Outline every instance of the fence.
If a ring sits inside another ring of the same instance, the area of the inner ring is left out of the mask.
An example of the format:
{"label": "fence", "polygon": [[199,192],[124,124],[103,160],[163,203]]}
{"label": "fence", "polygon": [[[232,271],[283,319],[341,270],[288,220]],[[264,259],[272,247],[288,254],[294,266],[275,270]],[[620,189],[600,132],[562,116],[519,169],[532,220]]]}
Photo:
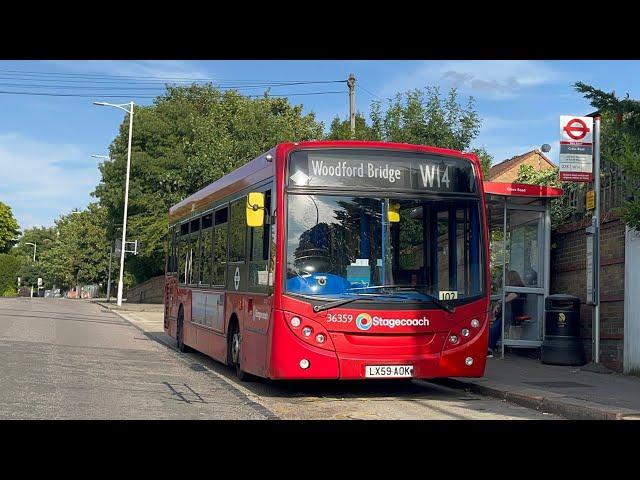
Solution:
{"label": "fence", "polygon": [[[601,165],[600,200],[601,213],[606,214],[622,206],[630,195],[637,189],[638,185],[633,185],[627,177],[618,166],[611,162],[605,162]],[[568,219],[567,223],[577,222],[586,218],[590,218],[592,211],[586,211],[586,198],[587,190],[594,190],[594,182],[587,183],[578,183],[574,190],[570,190],[567,196],[560,201],[567,202],[572,207],[573,211],[572,216]]]}

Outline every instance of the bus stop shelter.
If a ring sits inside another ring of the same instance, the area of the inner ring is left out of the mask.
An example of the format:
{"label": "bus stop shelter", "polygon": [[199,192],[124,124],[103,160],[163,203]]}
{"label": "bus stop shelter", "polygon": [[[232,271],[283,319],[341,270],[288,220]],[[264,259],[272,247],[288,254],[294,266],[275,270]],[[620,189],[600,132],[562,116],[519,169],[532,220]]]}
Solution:
{"label": "bus stop shelter", "polygon": [[487,205],[490,247],[491,291],[492,320],[494,306],[501,304],[501,313],[495,321],[502,321],[501,355],[504,356],[505,347],[524,348],[540,348],[544,337],[544,299],[549,294],[550,280],[550,235],[551,231],[550,202],[562,195],[562,189],[537,185],[491,182],[483,182]]}

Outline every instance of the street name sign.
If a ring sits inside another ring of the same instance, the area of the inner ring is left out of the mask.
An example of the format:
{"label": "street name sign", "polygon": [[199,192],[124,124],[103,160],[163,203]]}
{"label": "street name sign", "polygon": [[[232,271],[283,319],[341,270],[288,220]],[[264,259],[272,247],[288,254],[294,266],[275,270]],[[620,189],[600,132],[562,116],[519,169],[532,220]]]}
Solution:
{"label": "street name sign", "polygon": [[580,117],[564,115],[560,117],[560,140],[559,173],[561,181],[589,182],[593,180],[593,119],[590,117]]}

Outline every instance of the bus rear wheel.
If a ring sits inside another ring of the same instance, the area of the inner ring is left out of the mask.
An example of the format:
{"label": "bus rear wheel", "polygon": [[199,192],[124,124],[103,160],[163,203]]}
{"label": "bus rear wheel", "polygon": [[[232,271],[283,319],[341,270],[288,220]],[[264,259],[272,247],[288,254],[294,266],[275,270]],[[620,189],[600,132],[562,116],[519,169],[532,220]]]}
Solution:
{"label": "bus rear wheel", "polygon": [[184,343],[184,314],[182,306],[179,309],[177,321],[177,326],[176,337],[177,347],[180,352],[186,353],[191,351],[190,347],[186,346]]}
{"label": "bus rear wheel", "polygon": [[229,340],[229,354],[230,365],[235,371],[237,378],[241,381],[249,381],[250,375],[243,371],[240,366],[241,342],[241,338],[238,323],[234,322],[230,331]]}

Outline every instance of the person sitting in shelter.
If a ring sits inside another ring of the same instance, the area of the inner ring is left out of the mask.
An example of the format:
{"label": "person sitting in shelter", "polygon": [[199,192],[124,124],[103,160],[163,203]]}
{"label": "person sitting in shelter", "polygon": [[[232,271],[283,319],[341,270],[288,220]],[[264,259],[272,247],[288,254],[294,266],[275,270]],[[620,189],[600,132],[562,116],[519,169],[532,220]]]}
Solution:
{"label": "person sitting in shelter", "polygon": [[[493,323],[490,328],[489,339],[489,345],[488,356],[492,358],[493,352],[502,333],[502,305],[500,301],[495,307],[493,311],[494,319]],[[514,326],[523,315],[523,311],[525,295],[514,292],[510,292],[505,296],[504,300],[510,307],[510,324]],[[507,286],[514,286],[523,287],[525,286],[518,272],[514,270],[510,270],[507,274]]]}

